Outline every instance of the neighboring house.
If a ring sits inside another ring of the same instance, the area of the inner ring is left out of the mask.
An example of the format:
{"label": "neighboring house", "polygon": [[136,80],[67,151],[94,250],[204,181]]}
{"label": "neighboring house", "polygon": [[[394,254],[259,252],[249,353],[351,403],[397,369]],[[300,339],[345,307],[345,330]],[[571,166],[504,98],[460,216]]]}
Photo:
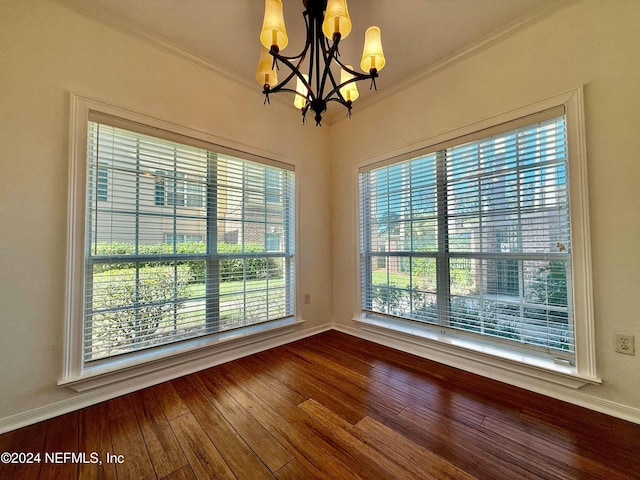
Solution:
{"label": "neighboring house", "polygon": [[[110,138],[103,138],[99,152],[97,140],[89,145],[89,152],[93,152],[98,170],[94,179],[96,194],[93,198],[97,202],[92,239],[94,243],[110,243],[169,244],[206,242],[207,233],[206,210],[211,203],[215,203],[218,221],[216,227],[218,241],[230,244],[249,244],[262,245],[266,251],[280,251],[284,248],[283,223],[283,193],[279,174],[272,169],[258,164],[241,167],[239,161],[230,156],[182,146],[157,152],[153,157],[135,154],[140,150],[139,139],[132,137],[127,145],[117,144],[112,152],[104,152],[104,145],[110,145]],[[130,219],[135,216],[147,218],[149,227],[133,230]],[[216,170],[218,180],[208,180],[207,169],[211,164]],[[109,132],[100,132],[96,126],[91,138],[110,136]],[[156,222],[159,216],[167,221]],[[226,175],[226,171],[233,171],[234,175]],[[119,135],[118,142],[127,136]],[[235,173],[242,170],[241,177]]]}

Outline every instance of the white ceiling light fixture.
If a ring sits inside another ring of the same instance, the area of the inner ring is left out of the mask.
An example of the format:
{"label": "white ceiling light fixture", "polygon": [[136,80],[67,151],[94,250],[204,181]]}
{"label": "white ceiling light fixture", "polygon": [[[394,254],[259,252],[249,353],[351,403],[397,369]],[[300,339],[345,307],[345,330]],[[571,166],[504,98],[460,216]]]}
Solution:
{"label": "white ceiling light fixture", "polygon": [[[365,31],[365,42],[360,66],[365,73],[356,72],[351,65],[345,65],[340,61],[338,48],[340,41],[348,36],[352,27],[346,0],[303,0],[304,10],[303,15],[306,26],[306,42],[301,53],[294,56],[283,56],[280,52],[289,44],[284,21],[282,0],[265,0],[265,11],[260,40],[264,48],[261,53],[256,80],[262,85],[266,104],[269,100],[269,94],[280,92],[294,92],[294,105],[301,110],[304,124],[307,112],[310,108],[315,114],[316,125],[321,125],[322,115],[326,110],[328,102],[334,101],[343,105],[350,117],[353,102],[359,95],[355,82],[371,79],[371,88],[376,88],[375,80],[386,62],[382,48],[380,29],[375,25]],[[278,83],[277,72],[279,65],[284,65],[291,70],[283,81]],[[309,54],[308,74],[300,72],[307,54]],[[336,82],[336,75],[331,68],[334,64],[338,66],[340,74],[340,82]],[[296,88],[288,86],[295,76]]]}

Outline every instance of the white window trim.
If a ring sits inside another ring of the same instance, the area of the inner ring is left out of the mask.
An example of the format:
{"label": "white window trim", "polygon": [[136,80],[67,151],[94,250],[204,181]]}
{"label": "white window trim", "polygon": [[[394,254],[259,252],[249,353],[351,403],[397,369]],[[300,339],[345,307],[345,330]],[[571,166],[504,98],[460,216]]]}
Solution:
{"label": "white window trim", "polygon": [[[558,365],[552,362],[541,362],[536,358],[519,357],[506,349],[502,352],[487,348],[479,344],[473,345],[446,335],[427,333],[424,327],[418,329],[407,327],[406,322],[367,315],[361,310],[361,280],[358,274],[354,302],[354,320],[359,328],[380,336],[382,342],[391,340],[390,346],[402,349],[404,341],[412,352],[416,344],[423,347],[418,353],[449,364],[490,376],[513,379],[513,374],[578,389],[587,384],[597,384],[602,382],[597,373],[595,328],[592,289],[591,258],[586,149],[583,88],[580,87],[480,121],[440,134],[417,143],[413,143],[357,163],[353,168],[354,191],[358,192],[358,173],[363,167],[380,166],[410,158],[413,152],[448,142],[456,138],[461,137],[552,108],[564,106],[566,115],[567,143],[569,157],[570,213],[572,236],[572,256],[575,338],[575,366]],[[360,273],[360,242],[355,242],[355,271]],[[359,196],[354,194],[354,216],[359,219]],[[359,222],[354,222],[355,240],[360,237]]]}
{"label": "white window trim", "polygon": [[[180,369],[188,371],[196,366],[203,368],[211,355],[224,356],[233,349],[240,351],[251,351],[269,348],[296,332],[305,321],[296,313],[291,317],[250,327],[168,345],[148,351],[135,352],[108,362],[99,362],[95,365],[85,366],[83,360],[83,339],[84,260],[87,132],[90,112],[97,112],[168,132],[211,145],[215,145],[219,153],[239,155],[248,160],[256,160],[268,165],[296,170],[297,162],[283,158],[275,158],[272,152],[266,153],[252,147],[121,108],[107,103],[71,93],[70,98],[70,157],[68,183],[68,196],[67,257],[63,366],[58,385],[69,387],[79,392],[109,386],[125,385],[144,375],[165,379],[166,373]],[[298,225],[298,181],[295,185],[295,251],[297,251]],[[295,306],[298,302],[298,287],[294,294],[294,312],[298,311]],[[295,262],[295,278],[299,278],[299,262]]]}

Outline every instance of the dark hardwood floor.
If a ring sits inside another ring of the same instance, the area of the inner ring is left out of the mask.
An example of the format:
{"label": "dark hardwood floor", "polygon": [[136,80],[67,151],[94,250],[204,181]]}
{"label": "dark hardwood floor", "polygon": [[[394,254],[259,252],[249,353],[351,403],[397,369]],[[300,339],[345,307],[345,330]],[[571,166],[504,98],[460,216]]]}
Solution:
{"label": "dark hardwood floor", "polygon": [[[402,479],[621,479],[640,478],[640,426],[577,407],[332,331],[219,366],[0,436],[0,452],[29,452],[40,455],[40,462],[26,465],[0,463],[0,479],[218,479]],[[65,458],[62,452],[85,453],[87,463],[78,463],[82,458]]]}

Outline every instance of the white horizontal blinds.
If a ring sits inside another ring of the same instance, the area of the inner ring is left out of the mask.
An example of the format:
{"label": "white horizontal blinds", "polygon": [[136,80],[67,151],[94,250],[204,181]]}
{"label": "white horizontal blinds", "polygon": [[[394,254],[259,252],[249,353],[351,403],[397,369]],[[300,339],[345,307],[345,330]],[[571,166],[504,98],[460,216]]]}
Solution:
{"label": "white horizontal blinds", "polygon": [[[473,130],[468,133],[459,136],[435,143],[435,142],[417,150],[375,162],[375,163],[360,167],[359,173],[378,169],[416,158],[416,157],[447,150],[449,148],[465,144],[486,138],[494,137],[503,133],[518,129],[524,126],[533,125],[550,119],[557,118],[565,114],[565,106],[557,106],[548,109],[484,128]],[[472,129],[474,126],[468,126],[467,130]]]}
{"label": "white horizontal blinds", "polygon": [[564,115],[441,150],[432,154],[360,173],[360,185],[363,304],[364,310],[426,322],[550,352],[557,356],[572,356],[574,351],[571,288],[570,232],[567,175],[566,136]]}
{"label": "white horizontal blinds", "polygon": [[436,289],[435,272],[435,261],[438,249],[438,237],[436,155],[432,154],[405,162],[361,173],[360,179],[361,231],[363,282],[362,296],[365,310],[393,315],[422,318],[432,318],[431,312],[424,311],[423,306],[435,298]]}
{"label": "white horizontal blinds", "polygon": [[230,158],[226,159],[218,164],[218,186],[217,251],[221,266],[218,279],[220,283],[220,315],[229,326],[237,327],[258,322],[265,316],[270,320],[293,314],[293,303],[292,292],[294,276],[292,257],[293,205],[293,173],[262,165]]}
{"label": "white horizontal blinds", "polygon": [[569,205],[567,178],[566,134],[564,116],[446,150],[448,237],[451,299],[448,322],[449,326],[522,343],[547,350],[555,350],[572,354],[574,350],[570,287],[571,274]]}
{"label": "white horizontal blinds", "polygon": [[[106,172],[106,182],[102,182],[102,194],[88,197],[85,318],[84,331],[84,361],[98,359],[196,335],[204,330],[204,315],[194,306],[198,301],[192,287],[202,276],[202,266],[206,257],[206,211],[203,207],[207,181],[207,159],[205,151],[90,122],[89,126],[88,179],[93,183],[93,171]],[[186,190],[198,195],[197,208],[187,208]],[[195,242],[177,243],[187,237]],[[200,256],[187,261],[194,253]]]}
{"label": "white horizontal blinds", "polygon": [[[87,168],[88,176],[87,201],[86,286],[84,336],[84,358],[87,362],[212,333],[292,315],[293,264],[291,242],[282,241],[276,246],[275,235],[267,236],[272,231],[288,239],[293,228],[293,172],[246,161],[200,148],[158,138],[95,122],[89,122]],[[262,185],[251,185],[245,180],[249,171],[262,172]],[[270,178],[277,189],[267,200],[265,178]],[[253,194],[256,201],[250,205],[245,204]]]}

